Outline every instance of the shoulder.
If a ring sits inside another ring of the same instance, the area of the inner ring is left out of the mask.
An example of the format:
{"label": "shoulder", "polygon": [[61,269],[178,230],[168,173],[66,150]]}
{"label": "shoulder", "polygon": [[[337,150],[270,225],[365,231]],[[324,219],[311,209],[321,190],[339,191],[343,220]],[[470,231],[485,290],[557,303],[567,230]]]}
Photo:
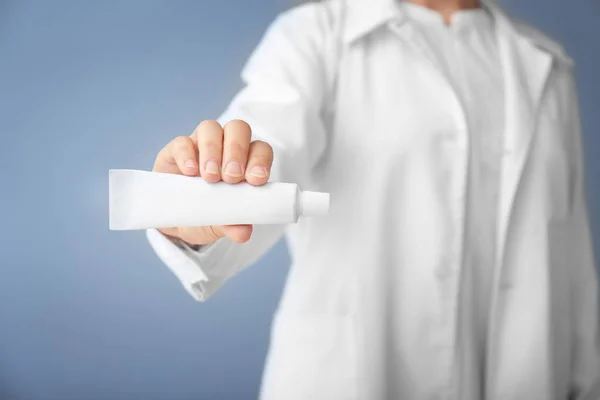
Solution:
{"label": "shoulder", "polygon": [[325,59],[329,53],[329,48],[336,33],[342,21],[343,9],[347,0],[322,0],[303,4],[290,9],[278,15],[268,27],[262,39],[248,61],[244,71],[271,71],[275,68],[283,69],[297,73],[312,72],[316,73],[323,69],[327,63]]}
{"label": "shoulder", "polygon": [[567,66],[571,67],[574,63],[574,60],[569,55],[562,44],[545,33],[544,32],[528,23],[512,18],[512,22],[516,30],[522,35],[530,40],[537,46],[552,54],[560,60]]}
{"label": "shoulder", "polygon": [[513,25],[519,34],[526,38],[536,46],[553,55],[556,60],[554,68],[554,72],[549,91],[555,94],[563,104],[563,109],[567,110],[572,108],[573,102],[577,97],[577,90],[573,67],[575,63],[569,55],[562,44],[539,29],[527,23],[518,20],[512,19]]}

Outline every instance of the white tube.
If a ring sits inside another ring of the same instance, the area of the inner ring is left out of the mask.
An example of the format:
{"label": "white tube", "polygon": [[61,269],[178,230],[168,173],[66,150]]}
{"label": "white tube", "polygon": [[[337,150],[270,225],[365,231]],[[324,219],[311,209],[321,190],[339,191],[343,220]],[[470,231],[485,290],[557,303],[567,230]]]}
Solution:
{"label": "white tube", "polygon": [[109,170],[109,222],[111,230],[133,230],[154,228],[243,224],[277,224],[297,222],[300,215],[308,217],[326,215],[329,209],[329,193],[301,191],[296,184],[284,183],[268,183],[262,186],[253,186],[247,183],[229,184],[223,182],[215,183],[206,183],[203,178],[134,170]]}

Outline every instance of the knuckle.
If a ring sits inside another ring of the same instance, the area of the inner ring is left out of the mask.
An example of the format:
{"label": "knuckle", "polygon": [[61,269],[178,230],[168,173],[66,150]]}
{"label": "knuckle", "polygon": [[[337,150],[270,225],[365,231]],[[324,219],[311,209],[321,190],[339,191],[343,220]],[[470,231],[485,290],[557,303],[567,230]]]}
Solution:
{"label": "knuckle", "polygon": [[273,152],[273,149],[271,145],[264,141],[258,140],[254,142],[257,149],[262,153],[272,156]]}
{"label": "knuckle", "polygon": [[216,132],[222,131],[222,128],[219,122],[215,120],[204,120],[196,127],[192,135],[195,139],[199,141],[207,135],[212,132],[218,131]]}
{"label": "knuckle", "polygon": [[193,146],[193,143],[190,137],[186,136],[179,136],[172,140],[175,151],[179,153],[186,152]]}
{"label": "knuckle", "polygon": [[197,127],[195,131],[200,132],[206,130],[218,129],[222,129],[222,128],[219,122],[215,120],[203,120]]}
{"label": "knuckle", "polygon": [[233,119],[235,120],[231,120],[225,124],[224,129],[230,130],[241,131],[248,131],[248,133],[251,129],[250,125],[246,122],[242,120],[238,119]]}

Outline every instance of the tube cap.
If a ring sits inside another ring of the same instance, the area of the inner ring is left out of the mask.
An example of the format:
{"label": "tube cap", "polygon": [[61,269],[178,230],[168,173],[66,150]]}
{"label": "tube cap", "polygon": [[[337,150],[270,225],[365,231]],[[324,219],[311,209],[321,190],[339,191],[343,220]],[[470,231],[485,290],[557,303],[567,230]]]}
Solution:
{"label": "tube cap", "polygon": [[307,191],[303,191],[301,196],[302,210],[302,215],[308,217],[319,216],[323,216],[328,214],[329,210],[329,193],[315,192]]}

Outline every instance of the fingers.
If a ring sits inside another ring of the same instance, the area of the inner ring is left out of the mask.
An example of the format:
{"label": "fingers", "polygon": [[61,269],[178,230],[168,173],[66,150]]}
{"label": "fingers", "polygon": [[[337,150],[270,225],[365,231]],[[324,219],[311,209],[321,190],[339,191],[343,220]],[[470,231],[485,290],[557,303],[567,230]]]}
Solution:
{"label": "fingers", "polygon": [[250,127],[246,122],[239,120],[232,120],[226,124],[224,128],[222,170],[222,179],[228,183],[237,183],[243,180],[247,163],[251,137],[251,131]]}
{"label": "fingers", "polygon": [[201,123],[196,129],[193,135],[197,141],[199,158],[200,173],[203,179],[209,182],[218,182],[221,178],[221,171],[223,147],[223,129],[218,122],[209,120]]}
{"label": "fingers", "polygon": [[[273,151],[270,145],[261,141],[251,142],[251,128],[246,122],[239,120],[232,120],[223,127],[216,121],[203,121],[190,137],[182,136],[174,139],[160,151],[156,159],[153,171],[194,176],[200,175],[205,181],[212,182],[224,181],[231,184],[239,183],[244,180],[253,185],[263,185],[268,181],[273,161]],[[229,225],[227,226],[180,227],[158,229],[166,235],[177,237],[192,245],[206,245],[224,237],[238,243],[244,243],[250,239],[253,227],[249,225]]]}
{"label": "fingers", "polygon": [[253,185],[263,185],[268,181],[271,167],[273,162],[273,152],[272,148],[268,143],[261,141],[255,141],[250,144],[250,146],[246,171],[246,181]]}
{"label": "fingers", "polygon": [[198,174],[198,160],[196,148],[191,138],[186,136],[178,136],[166,145],[158,154],[154,166],[153,171],[157,172],[177,174],[181,174],[190,176],[194,176]]}
{"label": "fingers", "polygon": [[232,120],[223,127],[216,121],[204,121],[197,127],[192,136],[192,140],[197,143],[199,158],[199,171],[204,180],[215,183],[221,179],[228,183],[238,183],[245,180],[254,185],[263,185],[268,181],[273,159],[273,151],[270,145],[261,141],[251,142],[251,128],[246,122],[239,120]]}

